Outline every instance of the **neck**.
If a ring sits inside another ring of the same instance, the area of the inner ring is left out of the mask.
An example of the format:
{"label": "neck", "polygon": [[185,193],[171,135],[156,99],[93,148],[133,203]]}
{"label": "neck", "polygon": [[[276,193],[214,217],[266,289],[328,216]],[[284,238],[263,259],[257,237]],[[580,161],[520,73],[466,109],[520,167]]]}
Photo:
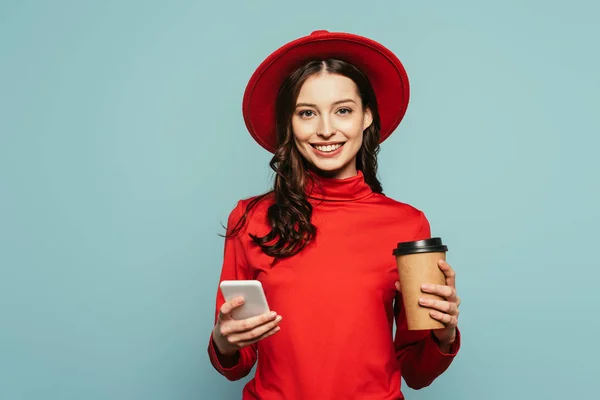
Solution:
{"label": "neck", "polygon": [[[365,182],[363,173],[359,170],[353,175],[336,175],[328,176],[309,170],[308,173],[308,180],[306,184],[306,193],[309,198],[328,201],[355,201],[366,197],[372,194],[370,186]],[[341,179],[337,176],[347,176]]]}

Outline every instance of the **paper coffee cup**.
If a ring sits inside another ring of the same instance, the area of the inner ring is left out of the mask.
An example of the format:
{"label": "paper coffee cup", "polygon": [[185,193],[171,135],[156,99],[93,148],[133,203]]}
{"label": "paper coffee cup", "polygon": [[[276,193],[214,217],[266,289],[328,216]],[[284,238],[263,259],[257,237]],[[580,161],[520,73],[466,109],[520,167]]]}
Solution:
{"label": "paper coffee cup", "polygon": [[403,303],[405,310],[409,330],[425,330],[443,328],[444,324],[430,317],[431,308],[420,306],[419,298],[444,300],[442,297],[424,292],[420,289],[423,283],[445,285],[445,275],[438,265],[440,259],[446,260],[447,246],[443,244],[441,238],[432,238],[423,240],[399,243],[393,253],[396,259]]}

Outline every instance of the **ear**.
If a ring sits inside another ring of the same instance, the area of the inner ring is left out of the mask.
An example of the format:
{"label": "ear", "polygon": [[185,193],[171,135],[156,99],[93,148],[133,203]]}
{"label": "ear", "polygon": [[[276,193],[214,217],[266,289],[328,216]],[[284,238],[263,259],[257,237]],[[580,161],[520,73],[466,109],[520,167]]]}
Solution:
{"label": "ear", "polygon": [[364,114],[363,123],[363,131],[369,127],[372,124],[373,120],[372,112],[371,112],[370,108],[367,107],[365,110]]}

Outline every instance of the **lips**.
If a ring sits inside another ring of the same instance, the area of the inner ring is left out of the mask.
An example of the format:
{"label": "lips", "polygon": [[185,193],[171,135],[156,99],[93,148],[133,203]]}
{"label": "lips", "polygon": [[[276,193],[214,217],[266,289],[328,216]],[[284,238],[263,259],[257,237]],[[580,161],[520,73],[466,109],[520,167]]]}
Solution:
{"label": "lips", "polygon": [[344,143],[334,143],[330,144],[326,143],[322,144],[311,144],[311,146],[315,155],[320,158],[334,158],[341,154],[343,150]]}
{"label": "lips", "polygon": [[311,146],[320,152],[325,153],[332,153],[341,148],[345,143],[336,143],[332,144],[311,144]]}

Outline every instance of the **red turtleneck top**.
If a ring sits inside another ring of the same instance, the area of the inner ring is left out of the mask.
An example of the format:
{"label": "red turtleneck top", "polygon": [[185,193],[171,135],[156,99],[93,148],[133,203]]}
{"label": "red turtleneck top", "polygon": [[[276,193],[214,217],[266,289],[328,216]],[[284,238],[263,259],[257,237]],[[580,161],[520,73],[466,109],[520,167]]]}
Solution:
{"label": "red turtleneck top", "polygon": [[[270,266],[272,259],[249,239],[248,233],[263,235],[269,231],[266,213],[270,200],[261,201],[250,213],[247,223],[239,235],[225,240],[224,259],[220,280],[243,279],[256,279],[262,282],[270,308],[283,317],[278,333],[240,351],[237,364],[226,368],[223,364],[211,338],[208,347],[209,358],[215,369],[229,380],[237,380],[247,376],[256,364],[255,376],[244,386],[242,398],[268,400],[356,399],[367,400],[402,399],[401,375],[412,389],[425,387],[448,368],[458,351],[460,344],[460,332],[449,354],[441,352],[430,331],[407,331],[401,296],[395,289],[398,273],[392,252],[398,242],[430,238],[430,225],[421,210],[371,191],[360,170],[356,176],[345,179],[329,179],[312,174],[318,183],[308,193],[313,209],[312,222],[317,228],[316,237],[301,253]],[[228,227],[233,227],[244,212],[250,199],[239,201],[229,216]],[[217,290],[215,319],[224,300],[222,294]],[[393,335],[394,320],[397,328]]]}

